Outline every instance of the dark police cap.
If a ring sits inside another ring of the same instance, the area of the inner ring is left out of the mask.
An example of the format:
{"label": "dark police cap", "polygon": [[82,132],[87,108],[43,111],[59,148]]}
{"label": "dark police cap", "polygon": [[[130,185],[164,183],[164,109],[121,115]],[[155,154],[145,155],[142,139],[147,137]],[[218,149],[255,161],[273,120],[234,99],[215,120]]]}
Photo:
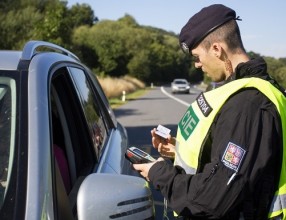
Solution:
{"label": "dark police cap", "polygon": [[193,49],[210,33],[228,21],[233,20],[231,19],[236,19],[236,12],[233,10],[221,4],[215,4],[204,8],[189,19],[189,20],[186,24],[182,29],[180,33],[179,38],[180,44],[184,52],[189,52]]}

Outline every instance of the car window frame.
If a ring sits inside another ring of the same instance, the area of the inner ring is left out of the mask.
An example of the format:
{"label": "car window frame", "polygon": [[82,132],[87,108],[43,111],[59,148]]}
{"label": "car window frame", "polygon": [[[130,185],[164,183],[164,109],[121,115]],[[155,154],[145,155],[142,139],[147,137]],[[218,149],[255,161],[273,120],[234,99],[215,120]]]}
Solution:
{"label": "car window frame", "polygon": [[[64,76],[68,82],[69,83],[60,83],[57,88],[62,92],[71,89],[71,91],[69,91],[65,94],[61,94],[61,104],[65,111],[68,111],[69,107],[71,109],[70,113],[64,112],[65,116],[69,122],[69,131],[72,138],[76,138],[72,136],[86,136],[81,138],[81,140],[85,139],[86,142],[85,147],[86,148],[85,152],[90,152],[93,150],[92,148],[90,136],[87,131],[88,127],[84,118],[82,106],[81,106],[78,95],[76,91],[76,87],[68,71],[66,63],[62,63],[53,67],[50,71],[50,78],[49,89],[55,82],[55,77],[62,74],[58,71],[64,70]],[[80,161],[85,161],[87,164],[87,170],[76,170],[77,173],[72,185],[73,187],[69,193],[67,193],[69,198],[70,208],[75,217],[76,215],[76,197],[80,184],[84,179],[80,177],[84,177],[91,173],[98,162],[92,152],[88,154],[89,159],[82,156],[76,152],[74,152],[74,159],[77,164]],[[62,190],[58,188],[60,184],[57,183],[56,174],[56,169],[57,165],[55,161],[55,155],[53,155],[53,159],[52,163],[53,169],[53,184],[54,204],[59,204],[60,203],[57,192]],[[80,122],[81,126],[70,125],[74,123],[72,122],[69,114],[75,114],[79,116],[75,119],[81,118]],[[55,207],[55,216],[59,215],[59,211],[57,207]],[[76,134],[75,129],[80,129],[82,134]],[[68,104],[72,103],[73,107],[67,104],[70,100],[74,100]],[[60,85],[65,85],[66,87],[59,89]],[[65,98],[69,98],[65,104]],[[74,139],[72,141],[73,146],[75,144]],[[70,92],[72,92],[72,97],[70,97]],[[85,169],[81,164],[80,167]],[[51,108],[51,102],[49,107]],[[49,93],[51,96],[51,91]],[[49,101],[51,98],[49,96]],[[51,109],[49,110],[51,114]],[[78,169],[78,164],[76,168]],[[53,146],[50,147],[53,149]],[[79,150],[78,145],[77,148]]]}
{"label": "car window frame", "polygon": [[5,198],[2,206],[0,210],[0,219],[4,218],[9,219],[17,219],[25,214],[26,195],[27,177],[27,151],[28,147],[27,138],[27,131],[28,127],[27,118],[27,105],[25,100],[27,100],[27,71],[21,71],[21,75],[18,70],[1,70],[0,75],[4,77],[8,77],[14,80],[16,88],[15,95],[16,99],[15,112],[15,130],[13,155],[9,158],[11,165],[11,170],[9,184],[7,187],[6,192]]}

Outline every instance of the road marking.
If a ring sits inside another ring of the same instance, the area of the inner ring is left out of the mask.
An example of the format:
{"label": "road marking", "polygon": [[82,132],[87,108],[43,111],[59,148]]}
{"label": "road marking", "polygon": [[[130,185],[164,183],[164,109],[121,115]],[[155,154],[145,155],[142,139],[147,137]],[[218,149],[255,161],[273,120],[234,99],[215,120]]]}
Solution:
{"label": "road marking", "polygon": [[164,87],[162,85],[161,87],[161,91],[166,95],[172,99],[186,106],[189,106],[190,104],[180,99],[179,99],[176,97],[172,95],[165,91]]}

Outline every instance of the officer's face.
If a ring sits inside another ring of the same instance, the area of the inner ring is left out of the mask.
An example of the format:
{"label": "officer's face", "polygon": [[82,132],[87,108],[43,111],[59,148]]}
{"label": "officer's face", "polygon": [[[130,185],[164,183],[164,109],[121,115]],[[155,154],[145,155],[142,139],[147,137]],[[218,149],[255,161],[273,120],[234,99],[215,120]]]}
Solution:
{"label": "officer's face", "polygon": [[190,52],[192,52],[192,58],[194,62],[195,66],[195,68],[201,68],[203,72],[215,82],[219,82],[225,80],[225,69],[224,62],[218,57],[216,52],[212,46],[208,50],[205,48],[200,44]]}

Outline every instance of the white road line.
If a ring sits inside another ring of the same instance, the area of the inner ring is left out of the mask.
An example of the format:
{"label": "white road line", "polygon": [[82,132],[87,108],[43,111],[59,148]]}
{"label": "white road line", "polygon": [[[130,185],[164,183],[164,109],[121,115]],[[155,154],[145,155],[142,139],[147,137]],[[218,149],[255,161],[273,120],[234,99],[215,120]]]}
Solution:
{"label": "white road line", "polygon": [[165,91],[164,87],[162,86],[161,85],[161,90],[165,95],[178,102],[186,106],[190,106],[190,104],[182,100],[177,98],[177,97],[174,96]]}

